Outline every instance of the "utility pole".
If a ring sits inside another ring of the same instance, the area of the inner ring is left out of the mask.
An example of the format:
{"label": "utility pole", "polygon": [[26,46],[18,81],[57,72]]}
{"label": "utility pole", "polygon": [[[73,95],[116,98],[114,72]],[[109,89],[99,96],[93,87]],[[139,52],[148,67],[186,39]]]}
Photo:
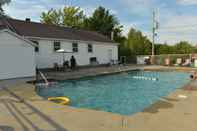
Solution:
{"label": "utility pole", "polygon": [[154,57],[154,52],[155,48],[154,50],[155,38],[155,29],[156,31],[155,22],[155,11],[153,11],[153,21],[152,25],[153,23],[152,28],[152,57]]}
{"label": "utility pole", "polygon": [[153,19],[152,23],[153,21],[152,25],[153,23],[152,28],[152,56],[151,63],[154,64],[154,60],[155,50],[155,38],[157,35],[156,31],[159,27],[159,24],[157,20],[156,19],[156,14],[154,10],[153,13]]}

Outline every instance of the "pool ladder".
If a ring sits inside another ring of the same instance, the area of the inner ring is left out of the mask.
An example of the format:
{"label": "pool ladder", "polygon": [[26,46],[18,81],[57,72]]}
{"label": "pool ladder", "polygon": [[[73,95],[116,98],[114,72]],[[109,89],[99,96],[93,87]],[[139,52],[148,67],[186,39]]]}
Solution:
{"label": "pool ladder", "polygon": [[39,73],[42,78],[45,82],[46,85],[49,85],[49,82],[45,76],[40,70]]}

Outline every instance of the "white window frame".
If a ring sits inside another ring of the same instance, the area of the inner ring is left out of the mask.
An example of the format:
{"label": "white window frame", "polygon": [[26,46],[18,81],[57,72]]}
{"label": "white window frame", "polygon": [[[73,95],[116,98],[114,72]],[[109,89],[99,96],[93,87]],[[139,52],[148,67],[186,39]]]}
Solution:
{"label": "white window frame", "polygon": [[[87,44],[87,47],[88,53],[93,53],[93,45],[91,44]],[[91,47],[91,48],[90,49],[90,47]]]}
{"label": "white window frame", "polygon": [[[78,53],[79,51],[79,47],[78,49],[79,45],[77,42],[73,42],[72,45],[72,49],[73,53]],[[75,48],[74,45],[77,45]]]}
{"label": "white window frame", "polygon": [[[54,52],[55,52],[60,49],[61,49],[61,42],[59,41],[54,41],[53,44],[53,48]],[[59,43],[58,47],[57,49],[57,45],[54,45],[58,43]]]}

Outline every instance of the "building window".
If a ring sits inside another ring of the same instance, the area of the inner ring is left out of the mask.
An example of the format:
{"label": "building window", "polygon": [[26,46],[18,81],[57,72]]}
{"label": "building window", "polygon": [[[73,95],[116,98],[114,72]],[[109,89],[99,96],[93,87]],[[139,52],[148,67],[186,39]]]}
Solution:
{"label": "building window", "polygon": [[72,46],[73,52],[78,52],[78,43],[72,43]]}
{"label": "building window", "polygon": [[54,51],[60,50],[61,48],[61,43],[56,41],[54,43]]}
{"label": "building window", "polygon": [[88,52],[91,53],[93,52],[93,48],[92,44],[88,44]]}
{"label": "building window", "polygon": [[34,50],[36,51],[34,52],[39,52],[39,42],[37,41],[32,41],[36,46]]}

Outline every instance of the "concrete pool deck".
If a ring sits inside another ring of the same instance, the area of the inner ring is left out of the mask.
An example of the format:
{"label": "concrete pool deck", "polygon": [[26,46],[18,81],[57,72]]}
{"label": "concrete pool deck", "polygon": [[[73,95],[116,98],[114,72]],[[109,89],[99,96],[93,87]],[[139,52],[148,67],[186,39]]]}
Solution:
{"label": "concrete pool deck", "polygon": [[[27,84],[22,81],[16,84],[4,81],[4,83],[0,82],[0,86],[2,90],[0,88],[0,131],[15,131],[37,130],[64,131],[177,131],[196,131],[197,129],[197,106],[196,102],[197,98],[197,81],[193,81],[191,85],[192,85],[193,89],[189,91],[184,89],[178,89],[174,92],[168,96],[163,98],[142,112],[140,112],[131,116],[123,116],[116,114],[100,111],[84,109],[72,108],[73,107],[59,105],[48,101],[40,97],[35,93],[33,85]],[[170,69],[174,70],[175,68],[166,67],[160,68],[162,67],[149,66],[144,68],[148,70],[157,69]],[[182,70],[191,71],[194,69],[188,69],[185,68]],[[181,97],[183,96],[187,96],[187,98]]]}
{"label": "concrete pool deck", "polygon": [[62,81],[60,80],[75,79],[79,79],[85,77],[90,77],[100,75],[104,75],[116,73],[127,71],[134,70],[139,70],[143,69],[144,66],[128,65],[130,66],[117,66],[101,67],[93,67],[87,68],[71,71],[43,71],[43,74],[49,79],[59,80]]}
{"label": "concrete pool deck", "polygon": [[196,70],[197,72],[197,68],[180,67],[176,67],[160,66],[152,66],[136,65],[130,65],[126,66],[114,66],[106,67],[86,68],[73,71],[68,72],[60,71],[43,71],[43,73],[47,78],[48,79],[60,80],[75,79],[79,79],[85,77],[89,77],[101,75],[105,75],[110,74],[124,72],[135,70],[145,70],[164,71],[168,70],[185,71],[191,71]]}

